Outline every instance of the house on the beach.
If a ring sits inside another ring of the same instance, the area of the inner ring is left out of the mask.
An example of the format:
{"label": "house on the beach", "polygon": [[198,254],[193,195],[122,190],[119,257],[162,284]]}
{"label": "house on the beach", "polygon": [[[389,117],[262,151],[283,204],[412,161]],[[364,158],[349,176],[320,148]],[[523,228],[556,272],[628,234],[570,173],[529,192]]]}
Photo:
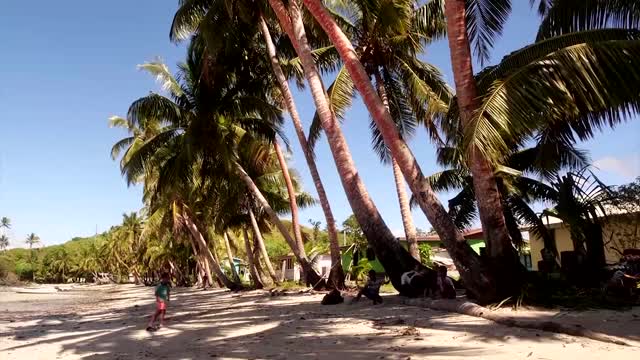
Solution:
{"label": "house on the beach", "polygon": [[[276,275],[280,281],[300,281],[302,278],[302,268],[297,262],[294,255],[290,254],[285,256],[281,256],[275,259],[274,264]],[[328,254],[323,254],[317,256],[314,260],[314,267],[319,274],[325,278],[327,278],[331,269],[331,256]]]}
{"label": "house on the beach", "polygon": [[[627,211],[611,208],[606,208],[607,215],[602,215],[600,219],[603,225],[603,238],[605,250],[605,258],[607,263],[617,263],[620,259],[622,252],[626,249],[640,248],[640,208],[632,211]],[[565,251],[573,251],[574,249],[569,227],[560,219],[549,216],[543,216],[542,220],[545,226],[548,230],[559,254]],[[539,264],[542,260],[542,250],[544,247],[543,239],[530,232],[530,245],[533,270],[539,270]]]}

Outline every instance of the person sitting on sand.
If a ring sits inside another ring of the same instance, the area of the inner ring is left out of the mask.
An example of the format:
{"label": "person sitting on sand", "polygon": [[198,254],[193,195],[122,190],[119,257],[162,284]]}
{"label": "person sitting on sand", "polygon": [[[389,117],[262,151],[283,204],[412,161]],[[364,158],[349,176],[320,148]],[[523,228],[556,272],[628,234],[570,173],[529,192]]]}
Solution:
{"label": "person sitting on sand", "polygon": [[447,270],[446,266],[439,266],[438,269],[437,285],[438,287],[439,296],[446,299],[455,299],[457,294],[456,293],[455,286],[452,280],[447,275]]}
{"label": "person sitting on sand", "polygon": [[362,295],[372,300],[374,305],[378,303],[382,303],[383,301],[379,293],[381,285],[388,283],[388,281],[386,282],[382,279],[378,280],[375,270],[370,270],[368,274],[368,280],[364,287],[359,291],[354,301],[359,301]]}
{"label": "person sitting on sand", "polygon": [[[164,326],[164,322],[166,311],[167,304],[170,300],[170,287],[171,289],[170,281],[168,273],[163,273],[161,277],[161,281],[159,285],[155,288],[156,305],[156,309],[149,322],[147,329],[148,331],[152,331]],[[159,326],[155,328],[154,324],[158,318],[159,316]]]}

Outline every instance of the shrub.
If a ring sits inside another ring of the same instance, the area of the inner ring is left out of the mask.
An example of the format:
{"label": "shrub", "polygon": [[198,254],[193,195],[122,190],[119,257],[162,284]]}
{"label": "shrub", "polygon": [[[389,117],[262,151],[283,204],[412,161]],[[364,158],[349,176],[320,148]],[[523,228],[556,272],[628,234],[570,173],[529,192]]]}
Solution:
{"label": "shrub", "polygon": [[430,245],[426,243],[420,243],[419,246],[419,250],[421,262],[425,265],[430,266],[432,265],[432,258],[431,260],[432,254],[432,250]]}
{"label": "shrub", "polygon": [[21,261],[16,264],[15,271],[16,275],[18,276],[20,280],[31,280],[33,277],[33,268],[31,264],[23,261]]}

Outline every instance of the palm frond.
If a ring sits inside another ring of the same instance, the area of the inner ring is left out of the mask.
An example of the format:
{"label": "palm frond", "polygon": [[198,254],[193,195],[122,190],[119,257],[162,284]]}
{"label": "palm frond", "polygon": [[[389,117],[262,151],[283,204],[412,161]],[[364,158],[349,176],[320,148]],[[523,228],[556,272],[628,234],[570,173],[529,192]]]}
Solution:
{"label": "palm frond", "polygon": [[152,93],[152,94],[134,101],[129,108],[127,116],[127,121],[141,128],[145,127],[148,121],[156,121],[162,123],[172,124],[175,126],[180,126],[183,121],[181,109],[171,100],[163,96]]}
{"label": "palm frond", "polygon": [[[551,6],[547,6],[547,10],[538,31],[537,40],[547,39],[551,37],[569,33],[590,30],[609,28],[614,28],[637,29],[640,27],[640,4],[634,0],[564,0],[562,1],[552,1]],[[549,2],[541,0],[541,4]]]}
{"label": "palm frond", "polygon": [[138,69],[144,70],[155,76],[157,81],[161,84],[163,90],[167,91],[175,97],[180,97],[184,95],[183,91],[179,83],[174,77],[166,64],[159,58],[154,61],[138,65]]}
{"label": "palm frond", "polygon": [[198,28],[212,4],[221,1],[203,0],[181,0],[179,3],[179,7],[175,14],[171,25],[169,38],[173,42],[177,42],[188,39]]}
{"label": "palm frond", "polygon": [[116,160],[119,156],[122,151],[126,151],[131,145],[134,141],[136,137],[127,137],[120,140],[113,145],[111,151],[111,156],[113,160]]}
{"label": "palm frond", "polygon": [[[342,120],[346,109],[351,106],[352,100],[355,96],[355,90],[353,82],[346,68],[343,66],[338,72],[334,81],[327,91],[330,107],[338,119]],[[320,137],[322,132],[322,127],[319,116],[316,111],[309,130],[308,141],[309,148],[313,150],[317,141]]]}
{"label": "palm frond", "polygon": [[625,120],[640,109],[640,102],[636,95],[640,90],[640,32],[633,30],[596,30],[565,35],[539,42],[509,55],[497,66],[489,69],[482,73],[478,82],[479,93],[484,94],[481,106],[475,115],[472,124],[465,129],[464,146],[467,150],[472,144],[490,159],[498,160],[512,148],[514,143],[549,124],[557,122],[568,122],[581,140],[590,137],[594,128],[600,128],[606,125],[611,126]]}
{"label": "palm frond", "polygon": [[446,36],[446,22],[444,12],[444,0],[429,0],[414,10],[413,20],[415,29],[422,34],[429,34],[432,41],[443,38]]}
{"label": "palm frond", "polygon": [[466,8],[466,17],[467,29],[474,54],[479,60],[481,65],[490,60],[490,52],[497,37],[501,35],[506,21],[511,11],[511,0],[465,0]]}

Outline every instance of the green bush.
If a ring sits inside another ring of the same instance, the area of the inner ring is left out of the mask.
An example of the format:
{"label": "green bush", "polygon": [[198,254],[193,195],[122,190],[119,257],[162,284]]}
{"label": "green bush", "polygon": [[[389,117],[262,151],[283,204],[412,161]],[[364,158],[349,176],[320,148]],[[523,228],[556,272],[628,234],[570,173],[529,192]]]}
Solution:
{"label": "green bush", "polygon": [[16,275],[18,276],[20,280],[31,280],[33,277],[33,266],[29,263],[22,261],[21,261],[16,264],[15,271]]}
{"label": "green bush", "polygon": [[432,265],[432,249],[430,245],[426,243],[420,243],[418,247],[419,247],[419,250],[421,262],[425,265],[430,266]]}
{"label": "green bush", "polygon": [[15,265],[8,259],[4,258],[0,258],[0,279],[4,278],[15,269]]}

